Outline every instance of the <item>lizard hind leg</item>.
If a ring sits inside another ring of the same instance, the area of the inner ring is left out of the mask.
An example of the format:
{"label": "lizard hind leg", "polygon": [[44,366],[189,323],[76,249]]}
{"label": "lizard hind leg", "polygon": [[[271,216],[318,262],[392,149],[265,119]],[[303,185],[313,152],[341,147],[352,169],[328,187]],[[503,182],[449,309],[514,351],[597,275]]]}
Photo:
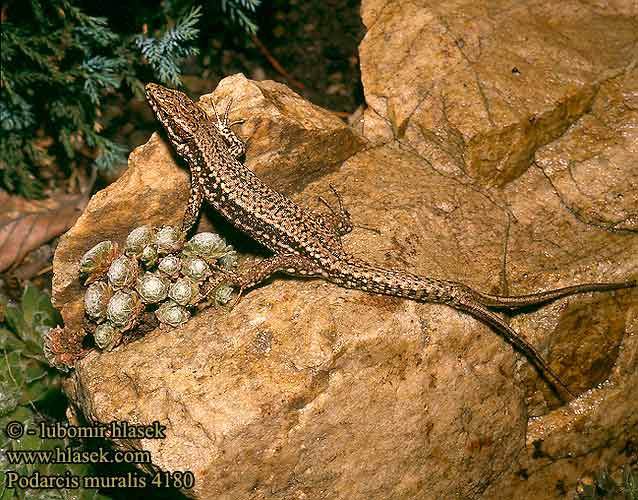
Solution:
{"label": "lizard hind leg", "polygon": [[329,186],[337,199],[338,207],[338,211],[335,210],[323,197],[319,196],[319,200],[330,210],[331,214],[323,216],[330,228],[339,236],[345,235],[351,232],[354,227],[352,223],[350,214],[343,204],[342,198],[340,194],[333,185]]}
{"label": "lizard hind leg", "polygon": [[239,292],[233,304],[233,307],[238,302],[244,291],[253,287],[264,281],[277,272],[281,272],[292,275],[312,277],[320,274],[320,270],[306,258],[296,254],[279,254],[266,258],[245,269],[237,271],[226,271],[216,266],[214,280],[209,283],[203,296],[206,297],[223,282],[228,283],[239,288]]}
{"label": "lizard hind leg", "polygon": [[267,279],[274,274],[280,272],[291,275],[298,276],[306,276],[310,277],[318,275],[320,271],[317,266],[301,255],[295,254],[278,254],[264,259],[258,262],[254,265],[239,273],[240,287],[247,289],[252,288]]}

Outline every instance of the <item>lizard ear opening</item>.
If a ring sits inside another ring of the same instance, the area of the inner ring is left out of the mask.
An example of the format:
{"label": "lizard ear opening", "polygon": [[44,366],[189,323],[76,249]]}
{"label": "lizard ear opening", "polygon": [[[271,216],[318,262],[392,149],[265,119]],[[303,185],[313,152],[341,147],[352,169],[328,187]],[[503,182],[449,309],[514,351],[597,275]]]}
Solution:
{"label": "lizard ear opening", "polygon": [[165,120],[161,121],[173,145],[179,153],[181,153],[179,146],[183,146],[187,142],[193,137],[198,127],[198,123],[190,119],[184,115],[177,114],[173,115],[168,115]]}
{"label": "lizard ear opening", "polygon": [[180,156],[184,156],[185,155],[187,151],[187,147],[186,143],[175,143],[174,147],[176,151]]}

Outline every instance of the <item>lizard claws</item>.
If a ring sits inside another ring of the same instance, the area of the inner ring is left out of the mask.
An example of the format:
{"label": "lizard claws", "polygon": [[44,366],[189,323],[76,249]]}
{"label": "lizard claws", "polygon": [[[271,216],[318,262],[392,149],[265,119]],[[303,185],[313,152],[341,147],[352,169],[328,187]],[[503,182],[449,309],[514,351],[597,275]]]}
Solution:
{"label": "lizard claws", "polygon": [[240,286],[237,295],[230,305],[230,308],[233,309],[239,302],[243,294],[244,290],[245,290],[243,286]]}
{"label": "lizard claws", "polygon": [[216,125],[220,132],[226,131],[230,131],[230,128],[236,125],[244,123],[247,120],[243,119],[236,120],[231,123],[228,122],[229,112],[231,107],[233,102],[234,102],[234,98],[231,96],[226,106],[224,113],[222,117],[218,114],[215,104],[211,98],[210,102],[216,119]]}
{"label": "lizard claws", "polygon": [[210,99],[211,106],[213,110],[217,123],[217,128],[222,129],[229,128],[228,121],[228,117],[229,111],[233,101],[232,96],[226,106],[224,113],[222,118],[217,111],[214,101]]}
{"label": "lizard claws", "polygon": [[230,127],[228,124],[228,117],[230,108],[233,102],[233,97],[231,96],[225,109],[223,120],[223,125],[228,128]]}
{"label": "lizard claws", "polygon": [[221,121],[216,109],[216,107],[214,102],[211,98],[210,101],[210,102],[216,119],[218,123],[221,123]]}
{"label": "lizard claws", "polygon": [[240,120],[236,120],[231,123],[226,125],[228,127],[226,128],[231,128],[232,126],[240,124],[245,123],[246,120],[244,119],[238,119]]}
{"label": "lizard claws", "polygon": [[318,200],[324,204],[333,214],[335,214],[335,210],[333,208],[322,196],[318,196]]}
{"label": "lizard claws", "polygon": [[222,126],[227,129],[230,129],[232,126],[240,124],[245,122],[245,119],[242,119],[236,120],[231,123],[229,123],[228,118],[230,109],[234,100],[235,99],[231,96],[225,110],[223,118]]}

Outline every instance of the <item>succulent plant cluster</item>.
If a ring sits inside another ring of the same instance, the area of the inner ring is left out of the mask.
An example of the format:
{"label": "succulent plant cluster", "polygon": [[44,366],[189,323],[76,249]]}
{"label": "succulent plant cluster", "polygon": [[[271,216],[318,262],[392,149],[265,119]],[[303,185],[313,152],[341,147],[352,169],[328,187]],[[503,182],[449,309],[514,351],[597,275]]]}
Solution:
{"label": "succulent plant cluster", "polygon": [[215,278],[230,273],[237,263],[237,253],[218,234],[207,232],[198,233],[186,242],[181,231],[171,226],[156,228],[146,225],[134,229],[127,237],[123,252],[114,241],[102,241],[85,253],[80,262],[80,277],[87,288],[83,299],[88,330],[93,333],[96,345],[103,350],[111,350],[121,342],[124,333],[140,325],[149,314],[154,315],[161,324],[176,327],[186,323],[191,315],[191,308],[205,299],[202,286],[211,282],[221,282],[210,295],[217,303],[224,304],[230,301],[233,290],[231,285]]}

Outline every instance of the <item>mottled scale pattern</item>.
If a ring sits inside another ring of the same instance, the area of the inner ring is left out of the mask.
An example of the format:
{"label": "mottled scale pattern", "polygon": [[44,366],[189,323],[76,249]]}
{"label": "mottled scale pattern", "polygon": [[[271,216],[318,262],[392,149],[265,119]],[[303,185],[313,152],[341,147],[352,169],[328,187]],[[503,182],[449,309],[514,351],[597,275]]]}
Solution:
{"label": "mottled scale pattern", "polygon": [[338,193],[339,209],[324,217],[311,210],[304,210],[288,198],[266,185],[240,161],[244,148],[243,143],[231,129],[228,120],[228,105],[222,119],[215,112],[216,120],[209,119],[204,110],[184,93],[155,84],[147,84],[146,89],[147,99],[176,152],[188,163],[191,173],[191,192],[182,227],[186,233],[196,221],[202,201],[206,201],[232,223],[271,251],[274,255],[250,268],[228,276],[242,291],[255,285],[279,271],[293,275],[320,277],[344,287],[421,301],[445,304],[468,313],[490,325],[524,354],[561,396],[563,391],[574,396],[533,347],[526,342],[499,316],[489,308],[516,308],[545,302],[576,293],[636,287],[636,280],[619,283],[602,283],[584,284],[517,297],[490,295],[475,291],[460,283],[415,275],[407,272],[376,267],[350,255],[343,249],[340,237],[352,229],[349,214],[343,207]]}

